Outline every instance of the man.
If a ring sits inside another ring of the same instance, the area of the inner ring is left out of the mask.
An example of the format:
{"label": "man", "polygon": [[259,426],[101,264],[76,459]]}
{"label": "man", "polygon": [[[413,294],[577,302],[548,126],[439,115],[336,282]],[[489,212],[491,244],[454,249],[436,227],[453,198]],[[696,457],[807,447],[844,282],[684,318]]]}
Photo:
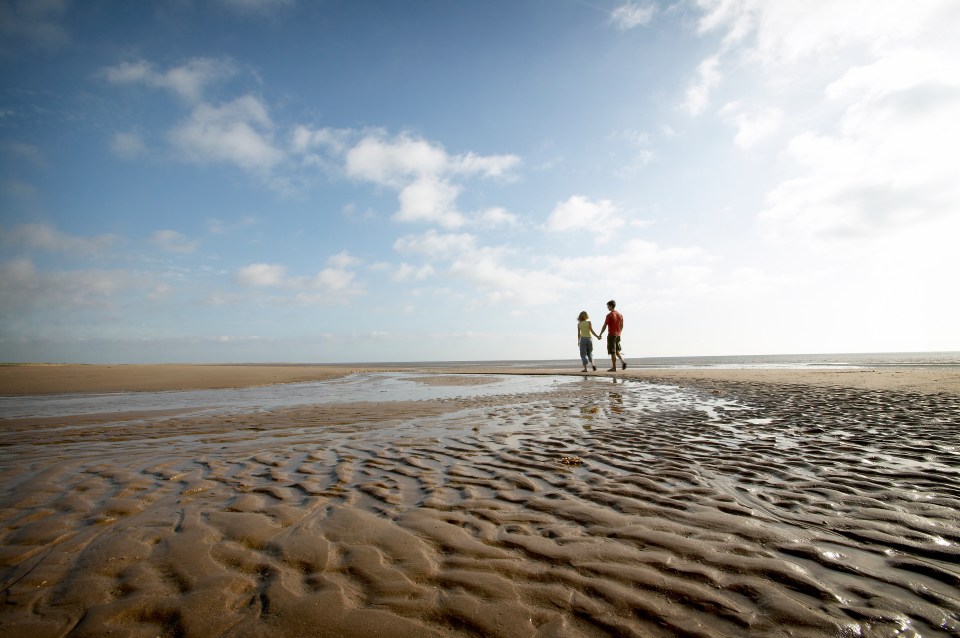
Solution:
{"label": "man", "polygon": [[606,317],[598,339],[602,339],[604,332],[609,328],[607,340],[607,350],[611,357],[612,367],[607,372],[612,372],[616,371],[616,361],[619,356],[624,371],[627,367],[627,365],[621,354],[621,335],[624,321],[623,315],[615,310],[616,304],[615,300],[610,300],[607,304],[607,308],[609,312]]}

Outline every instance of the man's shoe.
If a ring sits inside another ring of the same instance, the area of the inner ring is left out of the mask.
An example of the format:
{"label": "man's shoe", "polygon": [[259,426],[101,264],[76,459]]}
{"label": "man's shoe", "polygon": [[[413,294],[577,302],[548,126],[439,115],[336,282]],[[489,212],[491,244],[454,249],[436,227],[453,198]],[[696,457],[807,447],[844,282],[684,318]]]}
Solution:
{"label": "man's shoe", "polygon": [[612,368],[607,370],[609,372],[615,372],[616,370],[616,368]]}
{"label": "man's shoe", "polygon": [[624,371],[627,367],[627,365],[625,361],[623,362],[622,363],[622,368]]}

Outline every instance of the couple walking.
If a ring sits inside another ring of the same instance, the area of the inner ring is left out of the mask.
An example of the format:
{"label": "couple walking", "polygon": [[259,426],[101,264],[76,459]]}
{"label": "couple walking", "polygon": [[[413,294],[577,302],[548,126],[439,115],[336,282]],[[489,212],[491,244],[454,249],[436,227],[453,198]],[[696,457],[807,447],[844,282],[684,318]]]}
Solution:
{"label": "couple walking", "polygon": [[627,365],[621,354],[621,334],[623,326],[623,315],[615,310],[616,304],[615,300],[610,300],[607,304],[608,313],[599,335],[593,331],[592,324],[586,311],[581,312],[578,317],[578,341],[583,368],[583,372],[587,371],[588,361],[594,371],[597,369],[593,362],[593,347],[591,335],[596,336],[598,340],[602,339],[604,331],[609,330],[607,341],[607,350],[611,358],[611,367],[608,372],[616,371],[616,359],[620,358],[622,369],[626,369]]}

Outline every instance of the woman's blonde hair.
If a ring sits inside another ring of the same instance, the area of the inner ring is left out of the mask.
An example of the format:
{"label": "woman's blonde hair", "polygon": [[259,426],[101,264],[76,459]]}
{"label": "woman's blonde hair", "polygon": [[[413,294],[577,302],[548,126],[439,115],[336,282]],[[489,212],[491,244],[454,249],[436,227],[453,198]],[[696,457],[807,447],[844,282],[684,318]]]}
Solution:
{"label": "woman's blonde hair", "polygon": [[579,315],[578,317],[578,321],[582,321],[588,319],[589,317],[587,312],[586,311],[582,311]]}

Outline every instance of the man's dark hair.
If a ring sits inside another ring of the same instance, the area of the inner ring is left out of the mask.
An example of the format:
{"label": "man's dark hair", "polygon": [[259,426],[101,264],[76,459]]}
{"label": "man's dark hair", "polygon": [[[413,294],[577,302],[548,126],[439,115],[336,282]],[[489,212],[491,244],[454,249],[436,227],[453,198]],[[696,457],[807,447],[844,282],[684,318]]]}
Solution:
{"label": "man's dark hair", "polygon": [[609,301],[608,301],[607,305],[614,308],[616,307],[616,303],[615,300],[611,300]]}

